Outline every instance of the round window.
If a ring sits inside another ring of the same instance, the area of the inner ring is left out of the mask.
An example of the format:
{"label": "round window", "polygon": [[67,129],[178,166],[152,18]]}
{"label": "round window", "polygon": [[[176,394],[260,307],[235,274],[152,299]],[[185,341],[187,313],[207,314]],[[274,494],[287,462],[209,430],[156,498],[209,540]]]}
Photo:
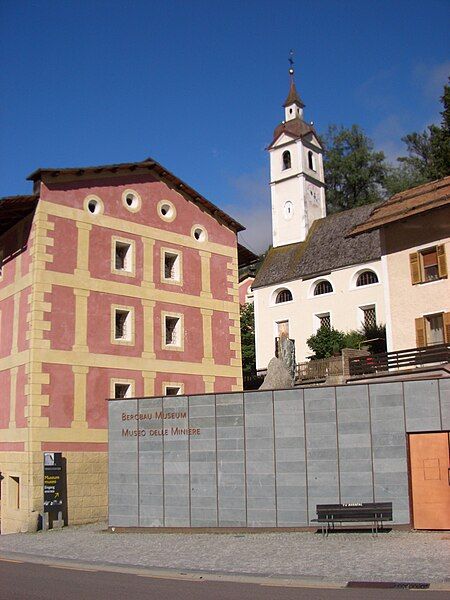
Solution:
{"label": "round window", "polygon": [[197,241],[202,242],[206,241],[207,237],[206,230],[202,227],[197,225],[192,228],[192,235]]}
{"label": "round window", "polygon": [[158,212],[160,217],[164,220],[169,222],[174,220],[176,216],[176,210],[174,205],[170,201],[166,200],[161,200],[158,204]]}
{"label": "round window", "polygon": [[103,213],[103,204],[100,198],[96,196],[89,196],[85,198],[84,207],[90,214],[95,215]]}
{"label": "round window", "polygon": [[122,195],[122,201],[124,205],[128,210],[132,212],[136,212],[140,209],[141,205],[141,199],[138,193],[133,190],[125,190]]}

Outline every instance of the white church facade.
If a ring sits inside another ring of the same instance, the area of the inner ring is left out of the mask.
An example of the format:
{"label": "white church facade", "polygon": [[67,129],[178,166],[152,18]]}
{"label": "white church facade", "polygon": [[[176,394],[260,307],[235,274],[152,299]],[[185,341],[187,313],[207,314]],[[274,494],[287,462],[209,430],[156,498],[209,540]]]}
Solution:
{"label": "white church facade", "polygon": [[326,211],[323,159],[323,150],[313,126],[303,119],[304,104],[297,93],[292,72],[289,95],[284,104],[285,120],[275,128],[273,139],[269,147],[273,245],[266,257],[253,284],[255,314],[256,370],[263,373],[274,354],[276,341],[283,330],[295,342],[296,362],[304,362],[312,353],[305,341],[323,325],[343,331],[360,329],[363,324],[385,324],[386,286],[387,277],[382,259],[380,230],[371,231],[355,237],[346,237],[354,228],[367,220],[376,205],[364,206],[327,216]]}

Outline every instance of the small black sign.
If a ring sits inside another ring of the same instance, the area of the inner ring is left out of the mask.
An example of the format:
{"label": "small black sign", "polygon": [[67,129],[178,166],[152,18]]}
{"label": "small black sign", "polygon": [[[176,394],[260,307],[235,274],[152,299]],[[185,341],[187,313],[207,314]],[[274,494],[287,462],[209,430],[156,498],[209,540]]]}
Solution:
{"label": "small black sign", "polygon": [[53,513],[65,512],[65,483],[64,462],[61,453],[44,452],[44,512]]}

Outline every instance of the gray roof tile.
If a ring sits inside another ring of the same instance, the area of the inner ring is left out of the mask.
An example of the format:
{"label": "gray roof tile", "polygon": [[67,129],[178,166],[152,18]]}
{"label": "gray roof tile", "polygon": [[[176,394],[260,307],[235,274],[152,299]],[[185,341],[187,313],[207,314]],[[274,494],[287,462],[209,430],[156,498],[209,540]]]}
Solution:
{"label": "gray roof tile", "polygon": [[333,214],[314,222],[305,241],[291,244],[270,249],[252,285],[253,289],[266,286],[278,284],[298,279],[309,278],[341,268],[374,260],[379,259],[381,255],[380,236],[379,231],[373,231],[350,238],[346,237],[353,228],[368,219],[373,210],[382,203],[374,203]]}

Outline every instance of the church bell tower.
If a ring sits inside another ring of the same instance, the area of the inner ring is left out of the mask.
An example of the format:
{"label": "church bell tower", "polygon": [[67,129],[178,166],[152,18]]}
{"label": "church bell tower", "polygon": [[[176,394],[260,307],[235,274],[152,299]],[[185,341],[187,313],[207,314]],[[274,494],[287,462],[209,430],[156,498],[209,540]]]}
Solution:
{"label": "church bell tower", "polygon": [[272,143],[268,148],[270,156],[270,176],[272,215],[272,234],[274,247],[304,241],[313,222],[326,216],[324,172],[323,167],[323,150],[312,123],[308,123],[303,119],[304,104],[295,87],[293,61],[291,57],[289,70],[290,84],[289,93],[284,103],[285,119],[275,129]]}

